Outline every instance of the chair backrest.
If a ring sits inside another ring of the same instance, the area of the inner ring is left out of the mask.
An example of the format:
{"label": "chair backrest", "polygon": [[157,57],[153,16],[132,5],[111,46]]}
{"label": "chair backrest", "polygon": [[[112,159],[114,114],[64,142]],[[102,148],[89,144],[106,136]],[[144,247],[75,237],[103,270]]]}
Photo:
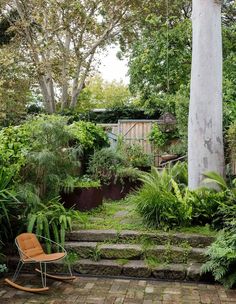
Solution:
{"label": "chair backrest", "polygon": [[23,259],[32,258],[44,253],[43,249],[37,238],[35,234],[31,233],[23,233],[16,237],[16,242],[19,252],[21,258]]}

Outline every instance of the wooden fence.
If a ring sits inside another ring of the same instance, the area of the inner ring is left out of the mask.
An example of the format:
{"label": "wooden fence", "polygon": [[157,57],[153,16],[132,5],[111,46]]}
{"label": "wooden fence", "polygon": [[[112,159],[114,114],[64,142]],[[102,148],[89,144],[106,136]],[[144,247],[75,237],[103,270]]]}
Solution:
{"label": "wooden fence", "polygon": [[148,139],[148,137],[151,131],[152,127],[154,123],[162,124],[162,121],[156,120],[119,120],[117,124],[101,124],[107,131],[111,144],[111,146],[115,146],[117,142],[119,136],[123,138],[123,140],[129,144],[138,144],[142,147],[144,152],[148,154],[150,154],[153,152],[153,148]]}

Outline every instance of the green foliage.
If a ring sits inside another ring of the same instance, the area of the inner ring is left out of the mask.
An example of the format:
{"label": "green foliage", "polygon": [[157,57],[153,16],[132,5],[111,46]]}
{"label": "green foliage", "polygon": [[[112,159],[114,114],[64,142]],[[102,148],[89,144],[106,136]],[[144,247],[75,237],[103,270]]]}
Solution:
{"label": "green foliage", "polygon": [[[65,241],[65,235],[66,231],[71,230],[72,226],[72,220],[80,220],[79,212],[71,209],[67,210],[56,198],[44,204],[38,204],[36,211],[35,209],[28,213],[27,218],[27,228],[28,232],[35,232],[36,234],[41,235],[47,238],[55,240],[55,242],[59,243],[63,245]],[[51,250],[50,244],[46,242],[48,252],[52,251]]]}
{"label": "green foliage", "polygon": [[13,124],[18,124],[26,115],[27,110],[26,107],[30,100],[31,93],[30,92],[30,77],[28,77],[27,72],[29,72],[29,65],[22,65],[22,54],[18,53],[19,49],[15,45],[11,44],[10,45],[4,46],[0,48],[0,111],[0,125],[7,126]]}
{"label": "green foliage", "polygon": [[[25,230],[27,225],[29,231],[33,231],[63,244],[65,236],[65,231],[70,229],[72,221],[80,219],[78,213],[72,210],[66,210],[60,202],[55,197],[59,195],[62,185],[69,184],[72,180],[75,186],[88,186],[92,181],[78,179],[79,170],[80,164],[79,159],[82,153],[82,150],[86,150],[93,145],[99,145],[106,142],[105,132],[101,129],[90,123],[83,123],[73,126],[74,136],[71,132],[67,124],[68,119],[66,117],[41,115],[30,119],[20,126],[4,128],[0,133],[0,159],[1,163],[0,186],[0,223],[2,227],[0,234],[0,239],[3,240],[15,236],[18,231],[11,232],[12,223],[14,223],[14,230],[20,228],[21,231]],[[14,187],[14,193],[12,189],[12,184]],[[97,187],[100,182],[96,182]],[[88,140],[86,143],[86,136]]]}
{"label": "green foliage", "polygon": [[27,153],[31,150],[30,143],[30,133],[26,126],[22,125],[22,126],[11,127],[5,128],[0,131],[0,164],[3,170],[10,170],[15,173],[15,177],[18,176],[19,172],[26,162],[26,157]]}
{"label": "green foliage", "polygon": [[127,106],[117,107],[117,106],[111,109],[106,109],[106,111],[102,112],[91,111],[84,114],[77,115],[73,112],[72,115],[74,120],[82,119],[91,121],[97,123],[117,123],[118,120],[125,119],[157,119],[159,118],[161,113],[160,112],[158,108],[154,109],[152,109],[152,112],[147,112],[143,109],[139,108],[138,109],[136,105],[131,104]]}
{"label": "green foliage", "polygon": [[30,138],[31,144],[31,151],[26,156],[26,161],[24,169],[22,172],[24,182],[29,182],[34,184],[38,188],[39,196],[44,199],[46,197],[50,199],[58,195],[62,181],[69,175],[74,175],[76,171],[76,168],[79,168],[80,164],[78,157],[81,153],[81,146],[70,146],[70,141],[72,138],[66,127],[67,120],[64,118],[56,116],[51,116],[49,117],[44,115],[25,123],[31,130]]}
{"label": "green foliage", "polygon": [[214,276],[215,280],[223,284],[227,288],[231,288],[236,282],[236,272],[235,268],[236,264],[236,237],[235,228],[228,230],[222,230],[219,234],[216,240],[208,249],[206,254],[209,260],[204,264],[202,268],[202,272],[212,272],[213,276]]}
{"label": "green foliage", "polygon": [[18,201],[12,188],[12,177],[13,177],[12,173],[7,172],[2,168],[0,168],[0,227],[1,225],[0,234],[0,244],[6,241],[11,239],[13,235],[12,231],[14,227],[12,227],[12,220],[18,218],[16,217],[18,209],[22,207],[20,202]]}
{"label": "green foliage", "polygon": [[214,190],[209,189],[205,188],[204,188],[199,189],[194,191],[191,191],[191,194],[189,198],[189,202],[192,206],[192,225],[204,225],[209,224],[214,227],[216,228],[216,220],[217,216],[216,213],[220,205],[226,201],[227,201],[227,196],[225,192],[217,192]]}
{"label": "green foliage", "polygon": [[101,127],[96,125],[93,123],[89,122],[79,121],[80,122],[75,122],[72,124],[68,126],[68,131],[77,142],[79,144],[83,147],[84,150],[93,149],[98,149],[108,145],[108,140],[107,136],[105,132]]}
{"label": "green foliage", "polygon": [[154,269],[160,265],[161,264],[159,260],[154,256],[149,256],[145,258],[145,263],[150,269]]}
{"label": "green foliage", "polygon": [[98,246],[98,244],[96,247],[90,250],[89,254],[89,258],[96,262],[100,260],[101,258],[101,251]]}
{"label": "green foliage", "polygon": [[118,140],[117,149],[116,147],[117,152],[121,154],[126,160],[127,164],[131,165],[130,166],[139,168],[142,167],[147,167],[151,166],[151,157],[144,152],[142,147],[138,144],[127,144],[122,138]]}
{"label": "green foliage", "polygon": [[216,183],[222,190],[226,190],[228,187],[223,177],[218,174],[219,173],[213,172],[208,172],[203,174],[207,177],[204,179],[204,183]]}
{"label": "green foliage", "polygon": [[0,264],[0,274],[6,272],[8,271],[6,270],[8,270],[6,265],[4,264]]}
{"label": "green foliage", "polygon": [[169,153],[172,154],[180,156],[183,156],[187,154],[187,142],[185,141],[181,141],[177,143],[178,144],[171,145],[169,149],[168,150]]}
{"label": "green foliage", "polygon": [[90,110],[96,108],[108,108],[121,107],[129,104],[131,96],[129,89],[126,85],[121,82],[114,81],[110,82],[104,81],[100,75],[96,75],[88,80],[88,83],[79,96],[78,105],[76,109],[77,111],[82,112],[86,110]]}
{"label": "green foliage", "polygon": [[232,158],[235,158],[236,154],[236,123],[233,123],[229,128],[227,132],[227,139]]}
{"label": "green foliage", "polygon": [[92,188],[97,188],[101,187],[101,184],[99,180],[94,180],[89,177],[90,176],[85,175],[80,178],[74,178],[70,176],[69,176],[63,181],[62,186],[63,191],[67,193],[72,192],[74,188],[89,188],[94,187]]}
{"label": "green foliage", "polygon": [[156,168],[153,168],[151,173],[144,174],[141,179],[144,185],[134,194],[128,198],[135,203],[139,212],[143,217],[143,219],[147,225],[167,229],[176,226],[185,226],[191,221],[191,206],[187,205],[188,192],[186,189],[182,194],[180,189],[186,186],[186,166],[182,164],[176,164],[173,168],[165,169],[160,173]]}
{"label": "green foliage", "polygon": [[161,131],[161,130],[157,124],[154,124],[152,127],[152,129],[149,135],[149,140],[152,144],[153,142],[154,147],[158,149],[162,149],[166,144],[166,137],[165,133]]}
{"label": "green foliage", "polygon": [[118,167],[116,173],[116,175],[114,180],[115,184],[117,181],[121,182],[121,184],[123,184],[128,181],[133,182],[137,181],[140,177],[141,176],[141,172],[136,168],[134,168],[130,166],[131,167]]}
{"label": "green foliage", "polygon": [[140,172],[138,169],[131,166],[127,159],[127,155],[125,155],[121,149],[115,150],[111,148],[104,148],[98,151],[95,151],[94,155],[90,158],[88,172],[94,180],[99,180],[103,184],[108,184],[112,182],[118,182],[124,183],[127,179],[131,181],[136,181],[140,176]]}
{"label": "green foliage", "polygon": [[236,202],[235,195],[233,198],[228,196],[227,196],[225,200],[220,202],[219,203],[218,208],[214,215],[213,222],[213,227],[218,230],[223,228],[227,228],[230,227],[235,224],[236,212]]}
{"label": "green foliage", "polygon": [[[133,46],[130,58],[129,69],[131,79],[131,83],[130,87],[132,92],[141,92],[143,100],[154,96],[158,98],[158,94],[164,92],[175,93],[179,88],[181,84],[187,84],[190,78],[191,58],[191,23],[189,19],[184,18],[181,20],[176,16],[169,16],[171,20],[171,27],[169,24],[169,31],[167,31],[167,25],[162,19],[153,14],[148,18],[146,20],[146,25],[143,30],[140,38]],[[168,64],[167,61],[167,50],[168,52]],[[181,72],[179,67],[181,64]],[[178,9],[181,10],[181,5]]]}
{"label": "green foliage", "polygon": [[[152,10],[147,18],[143,19],[142,25],[138,39],[132,44],[129,63],[130,85],[131,92],[140,96],[140,105],[149,113],[157,109],[161,110],[161,113],[170,112],[176,116],[179,134],[180,138],[187,138],[187,131],[188,107],[189,99],[192,43],[192,36],[190,16],[191,16],[191,1],[173,1],[169,7],[167,21],[167,12],[166,1],[156,1],[156,8]],[[223,10],[223,24],[222,28],[223,38],[223,50],[224,70],[223,77],[224,125],[224,130],[227,130],[231,123],[235,122],[236,112],[236,108],[235,104],[236,96],[235,86],[236,72],[236,50],[235,46],[236,34],[234,18],[232,17],[235,13],[235,9],[230,1],[224,1]],[[181,72],[179,68],[181,65]]]}
{"label": "green foliage", "polygon": [[218,192],[214,189],[202,188],[191,192],[187,187],[187,169],[185,164],[176,164],[175,166],[165,169],[161,172],[154,168],[151,173],[142,175],[141,179],[144,185],[127,199],[136,205],[138,212],[142,215],[144,223],[149,226],[167,229],[175,227],[187,226],[191,223],[193,225],[209,225],[213,228],[218,230],[231,225],[235,222],[236,212],[236,190],[227,186],[224,180],[214,172],[207,173],[208,179],[205,181],[216,182],[222,186],[223,190]]}
{"label": "green foliage", "polygon": [[117,171],[118,167],[125,165],[125,162],[121,155],[119,154],[114,150],[110,148],[104,148],[98,151],[95,151],[94,155],[90,158],[89,165],[88,173],[92,175],[93,179],[97,180],[97,179],[101,181],[101,183],[108,184],[111,180],[115,178]]}

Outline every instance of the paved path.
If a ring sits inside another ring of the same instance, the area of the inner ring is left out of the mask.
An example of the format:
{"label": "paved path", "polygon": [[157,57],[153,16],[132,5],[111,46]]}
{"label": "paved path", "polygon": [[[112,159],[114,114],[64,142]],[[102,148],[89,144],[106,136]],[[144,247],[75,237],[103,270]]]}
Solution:
{"label": "paved path", "polygon": [[[34,294],[18,291],[6,285],[0,279],[0,304],[31,304],[35,303],[46,304],[75,304],[79,303],[88,304],[208,304],[212,303],[217,304],[236,304],[236,290],[225,290],[222,286],[190,283],[160,282],[155,281],[135,280],[107,279],[97,278],[79,277],[72,283],[65,283],[48,281],[50,287],[49,291],[42,294]],[[28,286],[40,283],[40,277],[23,276],[23,283]]]}

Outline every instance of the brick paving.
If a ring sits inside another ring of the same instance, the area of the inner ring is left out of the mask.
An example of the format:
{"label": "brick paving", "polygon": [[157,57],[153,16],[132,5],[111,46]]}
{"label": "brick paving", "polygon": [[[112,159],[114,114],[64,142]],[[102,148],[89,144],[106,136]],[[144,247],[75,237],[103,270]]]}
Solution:
{"label": "brick paving", "polygon": [[[221,285],[212,285],[192,283],[187,283],[138,280],[108,279],[101,278],[79,277],[71,283],[65,283],[48,280],[49,291],[39,294],[26,293],[5,285],[2,279],[0,281],[0,304],[31,304],[35,303],[46,304],[75,304],[79,303],[88,304],[212,304],[236,304],[236,290],[225,290]],[[26,286],[34,286],[40,283],[40,278],[35,276],[24,275],[20,282]]]}

